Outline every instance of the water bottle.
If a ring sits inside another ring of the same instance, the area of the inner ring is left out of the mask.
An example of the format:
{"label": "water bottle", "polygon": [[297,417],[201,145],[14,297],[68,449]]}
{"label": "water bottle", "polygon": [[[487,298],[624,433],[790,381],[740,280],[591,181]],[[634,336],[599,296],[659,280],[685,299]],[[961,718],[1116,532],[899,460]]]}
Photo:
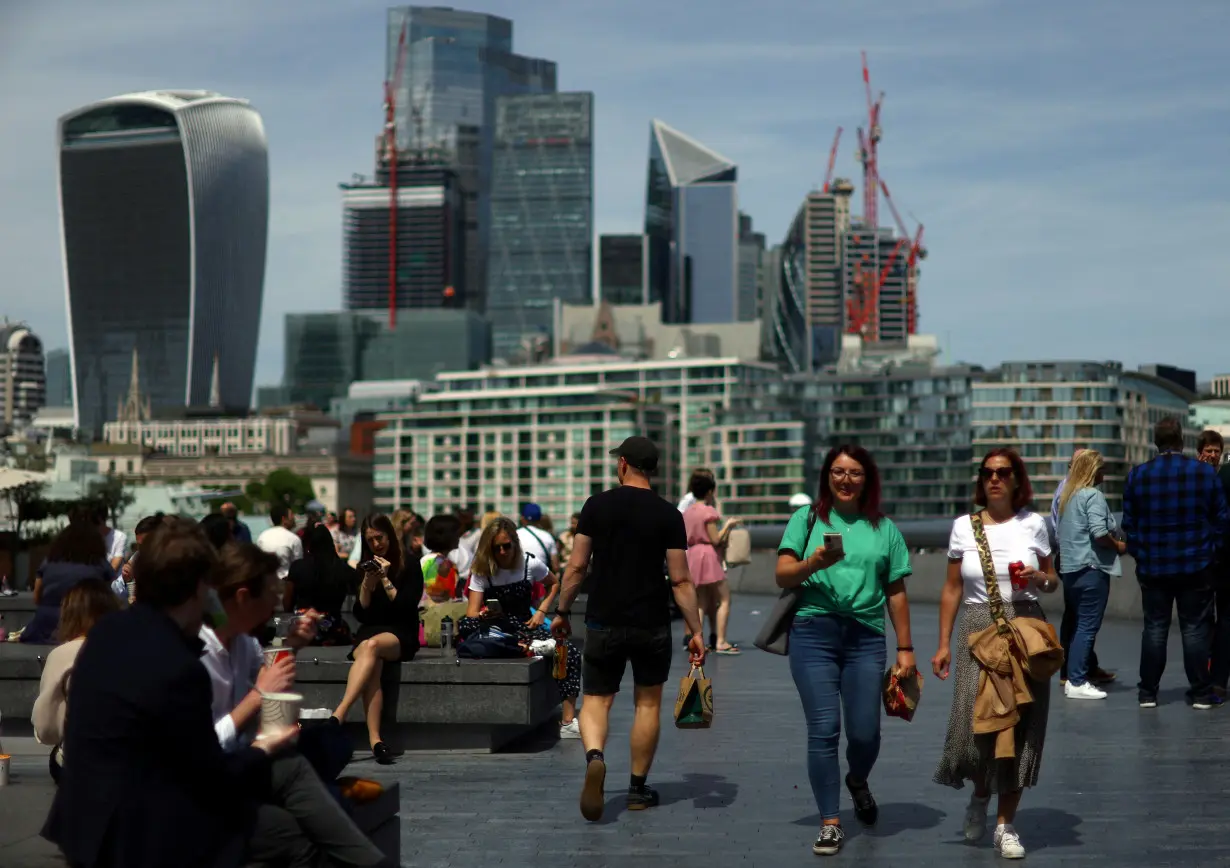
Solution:
{"label": "water bottle", "polygon": [[444,650],[454,646],[454,622],[450,616],[446,616],[441,620],[440,627],[440,647]]}

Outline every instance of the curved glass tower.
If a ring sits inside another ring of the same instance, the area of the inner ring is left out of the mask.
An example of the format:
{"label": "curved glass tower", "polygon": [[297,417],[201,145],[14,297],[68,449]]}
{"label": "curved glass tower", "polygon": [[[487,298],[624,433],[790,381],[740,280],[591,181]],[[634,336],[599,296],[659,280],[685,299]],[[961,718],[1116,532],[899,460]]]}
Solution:
{"label": "curved glass tower", "polygon": [[202,91],[159,91],[113,97],[66,114],[58,121],[59,183],[74,402],[77,425],[86,432],[99,433],[129,389],[135,348],[142,382],[154,409],[208,404],[215,358],[223,406],[248,407],[252,390],[263,289],[268,221],[268,164],[265,134],[260,115],[245,101]]}

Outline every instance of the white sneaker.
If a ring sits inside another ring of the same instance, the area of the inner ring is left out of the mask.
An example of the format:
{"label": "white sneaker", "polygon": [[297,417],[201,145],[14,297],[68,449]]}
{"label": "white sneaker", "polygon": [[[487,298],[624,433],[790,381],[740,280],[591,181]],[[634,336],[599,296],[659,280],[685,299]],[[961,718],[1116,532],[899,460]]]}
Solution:
{"label": "white sneaker", "polygon": [[998,825],[994,835],[994,846],[1001,857],[1007,859],[1024,859],[1026,854],[1025,850],[1013,826],[1009,824]]}
{"label": "white sneaker", "polygon": [[987,814],[990,797],[980,798],[975,795],[971,798],[965,814],[964,825],[964,839],[969,842],[978,842],[984,837],[987,829]]}
{"label": "white sneaker", "polygon": [[578,718],[574,718],[573,720],[560,726],[559,735],[560,739],[580,739],[581,737]]}
{"label": "white sneaker", "polygon": [[1064,688],[1065,697],[1074,699],[1097,700],[1106,699],[1107,693],[1088,682],[1078,685],[1068,682]]}

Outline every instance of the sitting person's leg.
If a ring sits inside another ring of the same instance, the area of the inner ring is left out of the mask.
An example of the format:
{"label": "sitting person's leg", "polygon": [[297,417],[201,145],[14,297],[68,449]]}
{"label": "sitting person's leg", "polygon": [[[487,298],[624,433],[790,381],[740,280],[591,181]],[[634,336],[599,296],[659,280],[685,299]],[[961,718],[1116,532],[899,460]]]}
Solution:
{"label": "sitting person's leg", "polygon": [[298,822],[287,810],[272,804],[262,804],[257,808],[256,821],[245,849],[246,862],[282,866],[289,868],[323,868],[327,863],[324,855],[313,844],[304,833]]}
{"label": "sitting person's leg", "polygon": [[380,726],[383,709],[383,692],[381,688],[381,676],[384,662],[391,662],[400,659],[400,642],[395,634],[381,633],[360,643],[354,650],[354,661],[348,674],[346,693],[342,701],[332,715],[339,723],[345,720],[346,715],[355,702],[362,699],[369,735],[369,742],[378,761],[384,764],[392,762],[391,752],[381,738]]}
{"label": "sitting person's leg", "polygon": [[272,800],[296,821],[302,834],[330,863],[351,866],[377,866],[385,863],[384,856],[356,825],[326,788],[309,762],[300,754],[292,753],[276,758],[271,765]]}

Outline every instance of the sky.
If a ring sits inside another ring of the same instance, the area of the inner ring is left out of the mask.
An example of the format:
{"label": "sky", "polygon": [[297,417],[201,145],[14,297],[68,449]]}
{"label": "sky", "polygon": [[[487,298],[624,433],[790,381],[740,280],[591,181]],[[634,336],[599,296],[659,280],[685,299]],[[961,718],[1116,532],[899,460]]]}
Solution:
{"label": "sky", "polygon": [[[919,283],[920,331],[939,335],[947,361],[992,365],[1004,359],[1078,358],[1194,367],[1202,378],[1230,370],[1230,283],[1224,244],[1230,237],[1230,52],[1224,51],[1230,6],[1225,0],[1081,0],[1012,4],[998,0],[742,0],[475,0],[462,8],[513,18],[515,51],[557,61],[560,89],[595,92],[596,232],[641,232],[650,121],[657,117],[738,163],[740,204],[771,243],[779,242],[808,191],[822,182],[835,127],[845,127],[836,170],[862,187],[853,134],[866,112],[858,51],[867,50],[874,89],[885,91],[880,170],[909,226],[922,220],[929,254]],[[380,128],[386,3],[363,0],[0,0],[0,315],[29,322],[51,348],[68,344],[57,198],[55,124],[60,114],[105,96],[158,88],[208,89],[251,100],[264,119],[270,151],[271,225],[256,384],[280,382],[285,313],[337,309],[341,303],[341,181],[371,170],[374,137]]]}

